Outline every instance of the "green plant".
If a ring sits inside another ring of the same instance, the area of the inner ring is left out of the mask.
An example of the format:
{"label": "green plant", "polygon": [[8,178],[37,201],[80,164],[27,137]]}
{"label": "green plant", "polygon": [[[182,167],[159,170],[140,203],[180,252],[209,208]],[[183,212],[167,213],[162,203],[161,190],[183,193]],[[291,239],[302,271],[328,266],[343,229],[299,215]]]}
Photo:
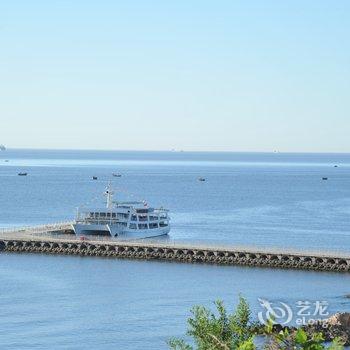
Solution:
{"label": "green plant", "polygon": [[[192,316],[188,319],[189,329],[187,334],[193,338],[197,350],[229,350],[234,349],[247,350],[251,350],[255,349],[253,339],[253,335],[251,331],[251,314],[249,306],[244,298],[240,297],[236,310],[231,314],[228,313],[222,301],[215,301],[216,313],[213,313],[208,309],[203,306],[196,306],[191,310]],[[169,342],[170,348],[178,350],[188,350],[195,348],[185,343],[185,341],[180,339],[171,339]]]}
{"label": "green plant", "polygon": [[268,350],[289,350],[293,349],[298,350],[321,350],[325,349],[332,350],[340,350],[344,349],[343,345],[339,339],[334,339],[332,343],[328,347],[325,343],[322,333],[314,333],[309,335],[304,329],[300,328],[295,331],[291,332],[286,329],[276,334],[276,333],[271,332],[271,328],[268,326],[267,330],[267,334],[270,336],[265,347]]}
{"label": "green plant", "polygon": [[322,333],[317,333],[309,334],[301,328],[296,330],[290,331],[286,329],[278,333],[274,332],[272,319],[269,321],[264,330],[263,334],[257,330],[262,329],[251,321],[251,312],[248,303],[244,298],[240,296],[238,305],[232,314],[228,313],[222,301],[215,301],[216,312],[214,313],[204,306],[195,306],[191,311],[192,315],[188,320],[189,329],[188,327],[187,335],[193,339],[194,346],[188,344],[182,339],[173,338],[167,344],[174,350],[255,350],[256,346],[254,340],[257,335],[266,337],[264,348],[267,350],[341,350],[345,349],[339,339],[335,339],[330,345],[325,345],[324,338]]}

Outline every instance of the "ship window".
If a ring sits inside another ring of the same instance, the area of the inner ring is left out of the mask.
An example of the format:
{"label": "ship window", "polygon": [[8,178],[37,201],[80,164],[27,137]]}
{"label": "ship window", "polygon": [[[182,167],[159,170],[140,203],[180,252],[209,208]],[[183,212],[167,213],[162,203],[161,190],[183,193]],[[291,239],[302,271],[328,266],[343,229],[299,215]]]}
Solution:
{"label": "ship window", "polygon": [[131,221],[137,221],[137,216],[136,215],[132,215],[131,217]]}
{"label": "ship window", "polygon": [[149,226],[150,229],[153,229],[158,228],[158,224],[156,223],[150,223]]}
{"label": "ship window", "polygon": [[129,228],[132,229],[137,229],[137,225],[134,223],[130,223]]}
{"label": "ship window", "polygon": [[168,223],[166,222],[160,222],[159,225],[161,227],[167,227],[168,225]]}
{"label": "ship window", "polygon": [[115,218],[116,217],[116,213],[112,213],[112,217]]}
{"label": "ship window", "polygon": [[99,217],[99,213],[97,212],[95,212],[95,217]]}
{"label": "ship window", "polygon": [[147,215],[139,215],[139,221],[147,221]]}
{"label": "ship window", "polygon": [[148,229],[148,225],[146,224],[138,224],[138,228],[141,229]]}
{"label": "ship window", "polygon": [[107,217],[110,217],[111,215],[111,213],[106,213]]}
{"label": "ship window", "polygon": [[102,212],[100,214],[101,217],[106,217],[106,213]]}
{"label": "ship window", "polygon": [[149,217],[150,221],[157,221],[158,219],[158,217],[156,216],[151,216]]}
{"label": "ship window", "polygon": [[148,209],[137,209],[137,211],[136,209],[137,213],[148,213]]}

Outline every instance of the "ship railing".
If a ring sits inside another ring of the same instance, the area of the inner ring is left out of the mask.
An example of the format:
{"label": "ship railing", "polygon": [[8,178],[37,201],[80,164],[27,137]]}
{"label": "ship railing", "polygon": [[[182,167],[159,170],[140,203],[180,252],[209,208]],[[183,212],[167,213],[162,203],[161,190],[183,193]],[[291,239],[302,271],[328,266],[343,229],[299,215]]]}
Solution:
{"label": "ship railing", "polygon": [[154,211],[152,212],[163,213],[167,213],[170,211],[168,209],[160,208],[154,208]]}
{"label": "ship railing", "polygon": [[77,223],[88,224],[94,224],[98,225],[103,224],[103,225],[108,224],[114,224],[127,221],[127,219],[117,218],[100,218],[102,219],[94,218],[80,218],[76,220]]}

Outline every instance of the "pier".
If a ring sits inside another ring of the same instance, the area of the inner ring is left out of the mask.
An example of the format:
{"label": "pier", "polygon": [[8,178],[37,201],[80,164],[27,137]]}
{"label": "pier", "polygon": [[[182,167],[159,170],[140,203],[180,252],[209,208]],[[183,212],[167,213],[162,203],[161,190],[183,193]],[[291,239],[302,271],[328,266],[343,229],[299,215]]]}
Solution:
{"label": "pier", "polygon": [[116,240],[96,239],[82,240],[71,234],[71,223],[59,223],[61,224],[43,225],[18,229],[14,228],[0,230],[0,252],[55,254],[134,259],[157,260],[171,261],[187,263],[198,263],[249,266],[275,268],[296,269],[342,272],[350,272],[350,256],[345,253],[319,253],[288,251],[279,251],[275,249],[241,248],[227,245],[218,247],[208,245],[180,243],[174,242],[155,242],[147,240]]}

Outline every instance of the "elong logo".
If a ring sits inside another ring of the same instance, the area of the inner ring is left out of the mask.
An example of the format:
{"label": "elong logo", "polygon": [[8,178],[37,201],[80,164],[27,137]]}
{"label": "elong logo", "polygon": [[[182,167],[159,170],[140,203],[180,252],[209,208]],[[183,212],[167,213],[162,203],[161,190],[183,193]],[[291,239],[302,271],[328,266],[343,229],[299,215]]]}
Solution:
{"label": "elong logo", "polygon": [[296,316],[295,320],[295,324],[300,326],[303,325],[313,324],[317,322],[321,322],[325,320],[325,317],[329,317],[329,313],[327,310],[329,305],[327,301],[296,301],[295,306],[298,310],[295,312],[293,312],[292,307],[286,303],[281,301],[275,302],[271,302],[265,299],[257,298],[263,310],[258,312],[258,318],[261,324],[266,324],[271,321],[274,324],[287,325],[293,320],[293,316]]}

